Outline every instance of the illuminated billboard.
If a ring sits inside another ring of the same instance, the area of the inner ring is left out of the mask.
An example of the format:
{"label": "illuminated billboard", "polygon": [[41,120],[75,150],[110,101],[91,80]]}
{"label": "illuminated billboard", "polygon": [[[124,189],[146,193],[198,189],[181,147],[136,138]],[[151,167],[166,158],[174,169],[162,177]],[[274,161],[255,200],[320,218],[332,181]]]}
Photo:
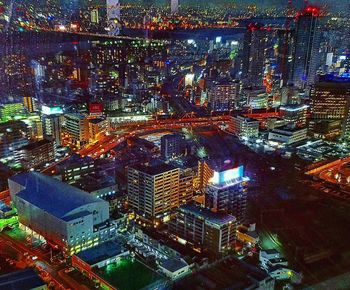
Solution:
{"label": "illuminated billboard", "polygon": [[50,106],[43,105],[42,108],[42,113],[46,115],[61,114],[63,114],[63,112],[62,108],[58,106],[54,106],[50,107]]}
{"label": "illuminated billboard", "polygon": [[212,183],[217,184],[222,184],[235,179],[242,178],[244,173],[244,169],[243,166],[240,166],[235,168],[219,172],[215,171],[214,172],[213,178],[211,180]]}

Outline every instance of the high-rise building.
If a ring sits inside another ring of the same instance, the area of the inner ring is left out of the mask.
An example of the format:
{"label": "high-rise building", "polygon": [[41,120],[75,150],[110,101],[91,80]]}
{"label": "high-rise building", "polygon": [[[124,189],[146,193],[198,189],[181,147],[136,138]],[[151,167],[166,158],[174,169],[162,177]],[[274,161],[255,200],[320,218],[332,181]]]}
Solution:
{"label": "high-rise building", "polygon": [[25,145],[29,143],[29,133],[28,126],[24,122],[20,121],[11,121],[4,123],[0,124],[0,158],[10,158],[14,157],[16,150]]}
{"label": "high-rise building", "polygon": [[281,106],[280,109],[281,119],[285,120],[286,124],[292,124],[297,127],[302,127],[306,126],[306,122],[307,116],[308,106],[306,105],[299,105],[295,104],[297,105],[289,105]]}
{"label": "high-rise building", "polygon": [[314,84],[319,61],[320,36],[319,21],[319,8],[310,6],[305,8],[303,12],[299,15],[296,27],[295,46],[295,50],[293,56],[292,83],[298,87],[302,88]]}
{"label": "high-rise building", "polygon": [[350,137],[350,116],[349,112],[350,104],[350,81],[346,78],[335,78],[327,80],[327,76],[315,84],[311,90],[311,113],[310,130],[313,131],[313,123],[324,120],[338,120],[342,124],[341,133],[342,136],[347,139]]}
{"label": "high-rise building", "polygon": [[169,215],[171,210],[179,206],[179,189],[180,169],[167,164],[162,164],[158,165],[136,165],[128,168],[128,198],[129,206],[138,214],[149,220],[162,219]]}
{"label": "high-rise building", "polygon": [[220,171],[214,171],[214,174],[206,188],[205,195],[205,205],[214,212],[229,213],[236,217],[238,223],[243,223],[246,217],[247,195],[247,190],[246,186],[249,178],[244,176],[243,166],[233,168]]}
{"label": "high-rise building", "polygon": [[24,115],[24,107],[23,103],[19,102],[11,102],[3,104],[0,107],[0,119],[5,122],[8,121],[13,120],[18,116]]}
{"label": "high-rise building", "polygon": [[56,245],[67,254],[71,255],[109,240],[115,237],[116,233],[116,228],[109,220],[109,203],[51,177],[35,172],[18,174],[9,178],[9,186],[11,198],[18,213],[18,219],[21,227],[32,234],[34,238],[48,241],[52,244]]}
{"label": "high-rise building", "polygon": [[35,108],[34,98],[30,96],[24,96],[23,99],[23,104],[27,111],[30,113],[34,112]]}
{"label": "high-rise building", "polygon": [[34,168],[47,162],[49,162],[55,159],[55,150],[53,142],[45,139],[39,141],[31,143],[20,148],[19,152],[23,168],[28,169]]}
{"label": "high-rise building", "polygon": [[213,86],[209,92],[208,96],[209,98],[209,102],[211,110],[216,111],[228,111],[236,106],[238,102],[239,89],[240,85],[239,82],[233,82],[226,80],[218,83]]}
{"label": "high-rise building", "polygon": [[77,113],[69,113],[71,114],[66,114],[64,115],[65,121],[65,128],[64,126],[65,131],[70,143],[78,148],[80,148],[87,143],[88,143],[89,137],[89,131],[88,120],[85,115]]}
{"label": "high-rise building", "polygon": [[223,213],[215,213],[207,209],[192,205],[182,205],[176,212],[176,217],[169,223],[169,230],[170,234],[174,235],[177,239],[183,243],[187,243],[198,249],[208,251],[210,254],[219,255],[225,251],[233,248],[236,238],[236,218],[231,215]]}
{"label": "high-rise building", "polygon": [[57,146],[61,146],[62,144],[62,115],[56,114],[52,114],[54,115],[44,115],[42,116],[43,130],[43,134],[45,139],[52,140],[55,144]]}
{"label": "high-rise building", "polygon": [[162,136],[161,139],[161,155],[162,159],[167,160],[183,155],[185,152],[185,145],[186,145],[185,141],[185,137],[183,134],[175,133],[174,134],[170,134]]}
{"label": "high-rise building", "polygon": [[235,116],[231,117],[231,120],[229,124],[229,131],[241,138],[257,138],[259,135],[259,121],[255,119],[250,118],[238,115],[239,116]]}
{"label": "high-rise building", "polygon": [[267,34],[265,30],[262,25],[256,24],[249,24],[244,37],[243,51],[242,72],[242,76],[245,80],[246,86],[263,86],[263,81],[266,56],[266,50]]}

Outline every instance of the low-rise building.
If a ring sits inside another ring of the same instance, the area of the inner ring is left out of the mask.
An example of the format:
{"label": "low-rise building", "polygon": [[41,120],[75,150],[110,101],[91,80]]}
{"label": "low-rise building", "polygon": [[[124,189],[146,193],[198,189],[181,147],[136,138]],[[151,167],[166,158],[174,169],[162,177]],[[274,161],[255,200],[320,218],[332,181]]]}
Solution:
{"label": "low-rise building", "polygon": [[75,182],[84,176],[95,173],[95,160],[92,158],[88,156],[82,157],[78,155],[74,154],[70,157],[70,158],[62,162],[58,165],[58,167],[62,180],[63,181],[68,183],[71,184]]}
{"label": "low-rise building", "polygon": [[259,134],[259,121],[255,119],[242,116],[233,116],[230,121],[228,130],[240,138],[257,138]]}
{"label": "low-rise building", "polygon": [[271,131],[268,136],[268,140],[280,143],[287,145],[291,145],[299,143],[306,141],[308,137],[308,133],[307,128],[299,128],[287,126],[281,128],[277,128]]}
{"label": "low-rise building", "polygon": [[172,258],[170,259],[166,259],[160,262],[159,267],[160,270],[169,278],[173,281],[181,278],[191,273],[191,269],[189,264],[183,259],[179,258]]}

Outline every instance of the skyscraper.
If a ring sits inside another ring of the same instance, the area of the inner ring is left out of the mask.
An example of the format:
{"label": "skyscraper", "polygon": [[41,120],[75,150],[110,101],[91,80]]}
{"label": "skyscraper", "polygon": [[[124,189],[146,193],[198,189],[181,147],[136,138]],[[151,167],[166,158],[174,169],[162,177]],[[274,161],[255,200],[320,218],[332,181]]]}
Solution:
{"label": "skyscraper", "polygon": [[319,24],[319,8],[308,6],[298,17],[295,40],[295,49],[293,57],[293,68],[291,81],[298,87],[303,88],[314,84],[319,60],[320,35]]}
{"label": "skyscraper", "polygon": [[51,115],[43,115],[42,117],[44,136],[47,139],[54,141],[56,146],[61,146],[62,141],[61,137],[62,129],[61,119],[61,115],[55,114]]}
{"label": "skyscraper", "polygon": [[266,31],[261,24],[253,23],[255,24],[249,24],[246,32],[244,38],[243,52],[242,75],[246,82],[247,86],[262,86],[263,82],[266,48]]}

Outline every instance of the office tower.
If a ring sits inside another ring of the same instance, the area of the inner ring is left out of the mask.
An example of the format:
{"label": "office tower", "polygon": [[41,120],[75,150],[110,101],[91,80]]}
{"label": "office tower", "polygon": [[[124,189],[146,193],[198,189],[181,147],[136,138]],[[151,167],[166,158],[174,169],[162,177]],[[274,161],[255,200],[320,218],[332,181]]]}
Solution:
{"label": "office tower", "polygon": [[229,125],[229,131],[241,138],[257,138],[259,135],[259,121],[255,119],[242,116],[238,115],[239,116],[232,116]]}
{"label": "office tower", "polygon": [[20,148],[19,151],[22,166],[26,169],[31,169],[44,164],[51,161],[55,159],[55,150],[53,142],[45,139],[39,141],[31,143]]}
{"label": "office tower", "polygon": [[136,165],[128,168],[128,200],[130,208],[134,210],[139,215],[149,220],[164,219],[169,215],[171,210],[179,206],[179,184],[180,172],[179,168],[166,164],[162,164],[158,165]]}
{"label": "office tower", "polygon": [[170,7],[171,5],[171,14],[178,14],[179,12],[179,0],[170,0],[171,2]]}
{"label": "office tower", "polygon": [[166,160],[178,157],[182,155],[184,155],[185,151],[186,141],[185,142],[185,137],[183,134],[175,133],[174,134],[170,134],[162,136],[161,139],[161,155],[162,159]]}
{"label": "office tower", "polygon": [[29,133],[28,126],[24,122],[20,121],[10,121],[5,123],[0,124],[0,158],[4,158],[9,159],[13,158],[15,155],[15,151],[29,142]]}
{"label": "office tower", "polygon": [[294,44],[293,39],[293,31],[288,29],[281,29],[277,31],[277,41],[275,49],[277,54],[276,59],[277,65],[276,69],[276,73],[280,75],[281,86],[286,86],[290,77],[290,73],[292,66],[290,60],[292,57],[292,49]]}
{"label": "office tower", "polygon": [[236,217],[238,223],[240,224],[244,222],[246,217],[247,195],[247,190],[246,186],[249,178],[244,176],[243,165],[238,167],[234,167],[230,169],[226,169],[214,171],[214,174],[206,188],[205,193],[205,205],[214,212],[229,213]]}
{"label": "office tower", "polygon": [[266,51],[267,34],[265,30],[262,25],[256,24],[249,24],[246,32],[244,38],[243,50],[242,71],[242,76],[247,86],[262,86],[263,84],[264,71],[265,67]]}
{"label": "office tower", "polygon": [[[350,136],[350,116],[349,112],[350,100],[350,80],[347,78],[339,78],[327,79],[327,76],[316,83],[311,90],[311,110],[310,131],[314,132],[314,124],[321,122],[326,123],[330,121],[339,121],[339,128],[338,135],[342,134],[342,137],[348,140]],[[328,127],[334,132],[334,126]]]}
{"label": "office tower", "polygon": [[233,248],[236,238],[236,218],[231,215],[223,213],[215,213],[207,209],[192,205],[182,205],[176,212],[176,217],[169,223],[169,232],[173,235],[180,241],[183,243],[188,243],[197,249],[199,248],[203,251],[208,251],[209,253],[217,256],[226,251]]}
{"label": "office tower", "polygon": [[43,130],[43,134],[45,139],[52,140],[55,144],[57,146],[61,146],[62,144],[62,115],[56,114],[52,114],[54,115],[44,115],[42,116]]}
{"label": "office tower", "polygon": [[307,7],[300,15],[297,20],[295,42],[295,50],[293,56],[293,66],[291,82],[299,88],[304,88],[313,84],[314,84],[319,61],[320,34],[319,23],[319,9],[314,7]]}
{"label": "office tower", "polygon": [[66,114],[64,115],[65,123],[64,131],[68,138],[70,144],[75,146],[78,148],[80,148],[87,143],[88,143],[89,137],[89,131],[88,120],[85,115],[78,113],[69,113],[71,114]]}
{"label": "office tower", "polygon": [[234,82],[227,80],[223,80],[214,85],[210,90],[208,95],[209,99],[210,109],[214,111],[228,111],[236,106],[238,102],[239,88],[239,82]]}
{"label": "office tower", "polygon": [[299,104],[301,105],[296,104],[294,105],[289,105],[281,106],[280,109],[281,118],[287,123],[292,124],[297,127],[304,127],[306,124],[307,115],[308,107],[307,105]]}
{"label": "office tower", "polygon": [[68,255],[72,255],[86,249],[97,245],[113,238],[116,234],[116,229],[114,225],[109,222],[109,203],[93,196],[56,179],[37,172],[31,172],[29,173],[21,173],[9,178],[9,186],[11,198],[18,213],[18,218],[21,228],[31,233],[35,237],[49,242],[56,245]]}

